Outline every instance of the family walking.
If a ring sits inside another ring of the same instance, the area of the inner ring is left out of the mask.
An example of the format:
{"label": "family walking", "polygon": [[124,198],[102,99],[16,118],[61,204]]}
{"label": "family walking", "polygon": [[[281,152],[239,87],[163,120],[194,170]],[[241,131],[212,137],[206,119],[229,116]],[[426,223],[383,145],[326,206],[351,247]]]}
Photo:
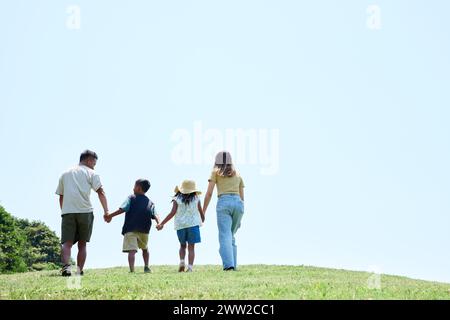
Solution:
{"label": "family walking", "polygon": [[195,245],[201,242],[200,228],[205,221],[206,213],[216,187],[218,196],[217,209],[217,220],[220,247],[219,252],[222,259],[223,270],[232,271],[237,269],[237,250],[235,235],[240,226],[244,211],[244,183],[242,178],[235,168],[230,153],[226,152],[219,152],[216,157],[213,170],[209,178],[208,188],[202,206],[200,198],[202,192],[198,190],[194,181],[190,180],[185,180],[179,185],[175,187],[171,212],[162,221],[156,212],[154,204],[146,195],[152,185],[148,180],[140,179],[135,182],[133,192],[120,207],[117,211],[109,213],[108,204],[99,175],[94,171],[98,158],[95,152],[87,150],[81,154],[79,164],[61,175],[56,192],[59,197],[59,202],[62,213],[61,234],[61,241],[62,247],[61,256],[63,264],[62,275],[66,277],[71,276],[71,270],[70,261],[72,248],[76,243],[78,247],[77,264],[77,275],[84,275],[84,267],[87,255],[87,244],[90,240],[93,228],[94,219],[93,208],[90,199],[91,189],[97,193],[104,212],[103,218],[108,224],[118,215],[125,214],[125,221],[122,229],[123,241],[123,252],[128,254],[130,272],[135,272],[135,255],[141,248],[145,267],[144,272],[150,274],[148,241],[153,219],[156,223],[156,229],[161,231],[168,222],[173,219],[178,238],[180,243],[179,254],[180,261],[179,272],[192,272],[195,258]]}

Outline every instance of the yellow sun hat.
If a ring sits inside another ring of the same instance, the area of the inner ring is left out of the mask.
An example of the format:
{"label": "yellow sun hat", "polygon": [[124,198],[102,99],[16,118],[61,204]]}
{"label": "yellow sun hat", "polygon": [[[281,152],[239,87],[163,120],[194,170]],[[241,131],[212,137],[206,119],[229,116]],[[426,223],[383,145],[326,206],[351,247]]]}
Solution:
{"label": "yellow sun hat", "polygon": [[202,194],[202,192],[196,188],[196,184],[195,181],[191,180],[184,180],[181,184],[181,185],[175,187],[175,193],[181,192],[179,193],[186,194],[197,193],[198,195]]}

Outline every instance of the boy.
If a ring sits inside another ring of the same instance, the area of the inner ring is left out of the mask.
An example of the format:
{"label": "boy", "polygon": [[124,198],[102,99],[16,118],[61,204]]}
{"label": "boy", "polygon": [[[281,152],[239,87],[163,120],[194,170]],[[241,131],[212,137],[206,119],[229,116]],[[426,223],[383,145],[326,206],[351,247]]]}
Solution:
{"label": "boy", "polygon": [[144,271],[146,273],[151,273],[149,266],[148,238],[152,223],[151,219],[156,220],[157,224],[160,224],[159,216],[155,212],[155,207],[151,200],[145,195],[150,188],[150,182],[147,180],[140,179],[136,181],[134,188],[134,194],[128,197],[128,198],[120,208],[120,209],[115,212],[105,216],[105,221],[110,223],[113,218],[125,212],[125,222],[122,231],[122,235],[124,236],[123,247],[123,252],[128,253],[128,257],[130,272],[134,274],[135,268],[135,256],[139,249],[142,249],[145,266]]}

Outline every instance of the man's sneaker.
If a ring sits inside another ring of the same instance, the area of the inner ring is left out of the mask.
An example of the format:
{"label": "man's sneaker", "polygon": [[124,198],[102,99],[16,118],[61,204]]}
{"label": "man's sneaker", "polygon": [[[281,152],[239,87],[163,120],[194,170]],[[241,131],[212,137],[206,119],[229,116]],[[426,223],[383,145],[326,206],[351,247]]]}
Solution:
{"label": "man's sneaker", "polygon": [[66,265],[62,268],[61,272],[63,277],[71,277],[72,273],[71,275],[71,267],[70,265]]}
{"label": "man's sneaker", "polygon": [[180,263],[178,272],[180,273],[185,272],[186,266],[185,268],[185,264],[181,264]]}
{"label": "man's sneaker", "polygon": [[149,267],[145,267],[144,269],[144,273],[148,274],[151,273],[152,273],[152,271]]}

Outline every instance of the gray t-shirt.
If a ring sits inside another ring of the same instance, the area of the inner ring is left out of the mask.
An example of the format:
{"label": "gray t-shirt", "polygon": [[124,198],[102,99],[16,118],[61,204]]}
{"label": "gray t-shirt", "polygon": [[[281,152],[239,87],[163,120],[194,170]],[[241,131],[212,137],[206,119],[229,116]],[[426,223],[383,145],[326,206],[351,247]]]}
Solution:
{"label": "gray t-shirt", "polygon": [[93,207],[90,198],[91,190],[98,191],[102,186],[99,175],[95,173],[95,171],[84,165],[79,165],[70,169],[61,176],[56,192],[57,195],[64,195],[63,199],[62,214],[77,213],[88,213],[93,212]]}

